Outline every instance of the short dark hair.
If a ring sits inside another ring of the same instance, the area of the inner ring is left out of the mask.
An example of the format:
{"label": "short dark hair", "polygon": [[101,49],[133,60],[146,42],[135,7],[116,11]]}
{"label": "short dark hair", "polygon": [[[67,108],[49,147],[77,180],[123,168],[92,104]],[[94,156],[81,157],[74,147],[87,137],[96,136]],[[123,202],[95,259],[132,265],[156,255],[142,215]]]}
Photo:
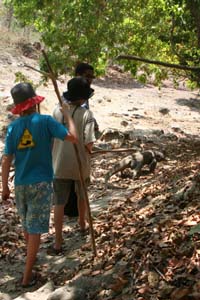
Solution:
{"label": "short dark hair", "polygon": [[79,75],[83,75],[84,74],[86,70],[90,70],[94,71],[94,68],[92,67],[93,66],[87,63],[80,63],[76,66],[75,71],[75,76]]}

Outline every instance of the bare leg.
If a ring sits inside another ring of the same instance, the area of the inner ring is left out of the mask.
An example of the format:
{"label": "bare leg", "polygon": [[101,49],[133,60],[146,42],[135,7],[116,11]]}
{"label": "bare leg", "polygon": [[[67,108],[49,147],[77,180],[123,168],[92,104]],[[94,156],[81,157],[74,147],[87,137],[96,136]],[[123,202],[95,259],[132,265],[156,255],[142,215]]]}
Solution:
{"label": "bare leg", "polygon": [[54,208],[54,217],[55,235],[55,249],[60,249],[62,244],[62,230],[63,226],[64,210],[64,205],[55,205]]}
{"label": "bare leg", "polygon": [[40,234],[26,234],[27,238],[27,253],[25,269],[22,283],[23,285],[27,285],[30,282],[32,274],[32,271],[36,258],[40,243]]}
{"label": "bare leg", "polygon": [[[26,244],[26,247],[28,247],[29,235],[27,231],[24,231],[24,236]],[[35,259],[36,261],[36,258]]]}

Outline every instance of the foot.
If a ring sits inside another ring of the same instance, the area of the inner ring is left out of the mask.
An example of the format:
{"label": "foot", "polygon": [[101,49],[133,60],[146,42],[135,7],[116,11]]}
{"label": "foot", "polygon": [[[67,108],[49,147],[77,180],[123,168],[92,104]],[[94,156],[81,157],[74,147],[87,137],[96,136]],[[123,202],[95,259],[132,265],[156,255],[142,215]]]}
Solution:
{"label": "foot", "polygon": [[89,229],[89,224],[87,223],[85,223],[84,226],[80,226],[80,231],[82,235],[86,235],[88,233]]}
{"label": "foot", "polygon": [[28,281],[30,282],[22,282],[21,286],[23,287],[21,288],[29,288],[37,284],[37,280],[38,278],[37,273],[33,273],[30,280]]}
{"label": "foot", "polygon": [[51,256],[59,256],[63,254],[63,250],[62,247],[58,249],[57,249],[53,246],[52,246],[47,250],[47,254]]}

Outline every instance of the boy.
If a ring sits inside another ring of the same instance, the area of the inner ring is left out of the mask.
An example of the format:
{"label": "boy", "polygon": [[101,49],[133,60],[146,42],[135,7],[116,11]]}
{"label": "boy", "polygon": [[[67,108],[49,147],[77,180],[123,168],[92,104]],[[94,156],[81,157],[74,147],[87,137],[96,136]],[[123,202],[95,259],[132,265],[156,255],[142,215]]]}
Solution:
{"label": "boy", "polygon": [[[53,148],[54,185],[54,214],[55,236],[55,245],[47,252],[52,255],[58,255],[62,253],[62,231],[64,211],[64,207],[67,202],[73,181],[75,181],[75,189],[78,199],[79,224],[82,232],[84,232],[87,228],[86,219],[86,207],[84,193],[81,186],[79,171],[76,155],[72,145],[66,141],[62,142],[56,139],[55,138]],[[70,106],[70,113],[76,126],[79,141],[78,148],[85,182],[88,182],[90,174],[90,155],[95,138],[94,127],[94,120],[92,112],[81,105],[90,97],[92,92],[88,82],[83,77],[76,77],[68,81],[68,91],[64,93],[67,100]],[[62,114],[58,106],[54,111],[54,116],[58,121],[62,122],[63,118]]]}
{"label": "boy", "polygon": [[[90,95],[81,106],[87,108],[85,109],[89,109],[89,99],[90,98],[92,97],[94,93],[94,89],[91,88],[91,86],[92,82],[95,77],[94,74],[94,70],[93,66],[87,63],[83,62],[77,65],[75,69],[75,77],[81,77],[86,79],[90,87]],[[71,190],[68,202],[65,206],[64,210],[64,214],[70,216],[74,216],[78,215],[77,208],[77,199],[76,194],[74,190],[74,184],[71,185]],[[99,127],[97,123],[96,119],[94,119],[95,129],[95,135],[97,139],[100,135],[99,131]],[[65,100],[65,93],[63,93],[63,96]]]}
{"label": "boy", "polygon": [[[76,66],[75,71],[75,76],[78,77],[82,77],[86,79],[90,87],[90,85],[91,85],[94,78],[95,78],[94,73],[94,69],[90,64],[86,63],[80,63]],[[89,101],[90,100],[86,99],[82,106],[83,106],[88,109],[89,109]],[[91,98],[94,93],[94,89],[91,88],[91,92],[90,96]]]}
{"label": "boy", "polygon": [[52,189],[51,186],[53,176],[52,159],[51,151],[53,138],[57,138],[69,141],[73,143],[77,143],[77,139],[76,132],[73,121],[68,113],[67,104],[63,105],[62,112],[69,129],[59,123],[50,116],[37,114],[37,107],[44,99],[44,97],[38,96],[29,83],[20,83],[11,88],[11,94],[15,105],[11,112],[20,116],[8,126],[2,163],[2,186],[3,184],[2,199],[4,200],[8,199],[10,194],[8,183],[10,167],[14,157],[15,171],[15,189],[16,205],[21,219],[24,232],[24,236],[27,244],[27,254],[25,268],[22,281],[22,287],[26,288],[35,285],[37,279],[32,270],[35,262],[40,243],[40,237],[42,233],[48,232]]}

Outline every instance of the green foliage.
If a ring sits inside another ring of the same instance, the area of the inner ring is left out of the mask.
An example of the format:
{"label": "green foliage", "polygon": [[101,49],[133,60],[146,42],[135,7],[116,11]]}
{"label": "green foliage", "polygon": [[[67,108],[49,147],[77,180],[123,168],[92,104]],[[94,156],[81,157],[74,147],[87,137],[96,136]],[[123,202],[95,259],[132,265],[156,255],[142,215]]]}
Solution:
{"label": "green foliage", "polygon": [[[66,65],[67,61],[65,61],[60,57],[59,57],[57,52],[53,52],[49,51],[47,54],[49,62],[52,67],[53,65],[55,70],[54,72],[56,77],[58,77],[58,71],[59,69],[59,74],[63,74],[66,73],[67,69]],[[39,62],[40,70],[45,71],[43,72],[49,73],[49,70],[45,60],[43,56],[41,56]]]}
{"label": "green foliage", "polygon": [[19,71],[20,72],[16,72],[15,75],[15,82],[27,82],[31,84],[33,87],[35,91],[42,83],[42,81],[36,84],[25,75],[21,72]]}
{"label": "green foliage", "polygon": [[[42,41],[46,45],[54,70],[59,74],[67,71],[72,72],[77,61],[86,61],[94,66],[98,74],[104,72],[108,62],[113,61],[120,54],[130,54],[151,59],[168,62],[179,63],[185,65],[196,66],[200,65],[199,53],[200,49],[200,0],[146,0],[142,1],[136,0],[118,0],[114,1],[104,0],[46,0],[42,1],[34,0],[4,0],[8,4],[13,4],[15,15],[23,24],[33,24],[41,34]],[[139,78],[145,81],[154,74],[155,82],[158,84],[169,75],[165,68],[153,67],[148,66]],[[130,70],[134,77],[143,65],[142,63],[124,60],[117,63],[123,64],[125,70]],[[192,82],[196,82],[196,85],[200,85],[200,78],[199,74],[190,72],[185,74]],[[40,64],[44,67],[42,60]]]}
{"label": "green foliage", "polygon": [[143,73],[139,75],[138,74],[137,78],[140,82],[145,84],[147,81],[147,77],[146,73]]}
{"label": "green foliage", "polygon": [[28,79],[28,77],[23,74],[23,73],[19,71],[20,72],[16,72],[15,75],[15,82],[28,82],[32,84],[33,82],[32,81]]}
{"label": "green foliage", "polygon": [[194,90],[199,87],[199,86],[196,81],[187,80],[186,83],[186,85],[189,89]]}

